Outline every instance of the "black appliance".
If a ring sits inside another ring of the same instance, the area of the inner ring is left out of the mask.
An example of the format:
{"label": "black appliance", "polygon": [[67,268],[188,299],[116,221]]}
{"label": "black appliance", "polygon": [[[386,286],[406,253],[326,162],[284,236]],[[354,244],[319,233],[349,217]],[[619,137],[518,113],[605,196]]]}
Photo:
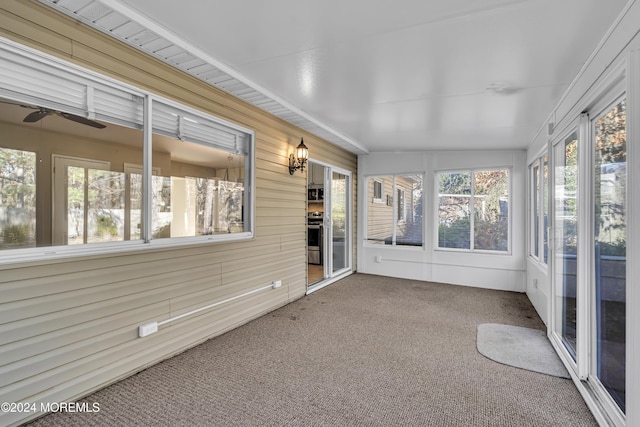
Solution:
{"label": "black appliance", "polygon": [[323,228],[323,212],[310,212],[307,219],[308,237],[308,263],[322,265]]}
{"label": "black appliance", "polygon": [[308,191],[308,200],[311,201],[322,201],[324,198],[324,189],[322,188],[309,188]]}

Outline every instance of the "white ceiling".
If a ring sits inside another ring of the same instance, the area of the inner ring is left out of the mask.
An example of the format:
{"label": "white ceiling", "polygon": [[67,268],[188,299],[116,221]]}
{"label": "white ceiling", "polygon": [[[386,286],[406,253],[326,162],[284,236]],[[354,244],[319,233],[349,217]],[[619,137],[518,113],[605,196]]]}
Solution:
{"label": "white ceiling", "polygon": [[[544,125],[548,115],[628,1],[622,0],[579,0],[266,0],[248,1],[226,0],[134,0],[100,0],[103,15],[112,9],[191,52],[293,111],[290,121],[306,129],[306,118],[322,129],[339,137],[353,152],[441,149],[490,149],[525,148]],[[56,3],[100,29],[96,0],[40,0],[44,3]],[[128,36],[120,36],[133,44],[137,42]]]}

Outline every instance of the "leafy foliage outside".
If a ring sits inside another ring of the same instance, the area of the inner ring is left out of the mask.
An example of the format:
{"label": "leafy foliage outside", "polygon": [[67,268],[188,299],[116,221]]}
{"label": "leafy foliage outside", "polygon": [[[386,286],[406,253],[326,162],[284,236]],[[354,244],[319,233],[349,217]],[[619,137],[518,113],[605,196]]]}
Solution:
{"label": "leafy foliage outside", "polygon": [[600,247],[600,254],[605,255],[619,255],[626,252],[626,189],[627,185],[626,162],[626,109],[625,102],[621,101],[595,123],[595,194],[596,240]]}
{"label": "leafy foliage outside", "polygon": [[[509,170],[490,170],[485,171],[446,173],[439,175],[439,247],[504,251],[508,250],[508,230]],[[470,218],[473,213],[473,226]],[[473,196],[471,190],[473,184]]]}

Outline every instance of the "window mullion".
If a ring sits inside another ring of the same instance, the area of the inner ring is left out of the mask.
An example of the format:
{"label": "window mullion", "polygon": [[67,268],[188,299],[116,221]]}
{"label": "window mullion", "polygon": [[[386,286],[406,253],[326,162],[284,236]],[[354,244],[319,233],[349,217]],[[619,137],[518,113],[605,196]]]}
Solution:
{"label": "window mullion", "polygon": [[152,113],[153,103],[150,96],[148,95],[144,97],[143,144],[143,165],[142,188],[142,210],[141,214],[142,224],[141,237],[145,243],[150,242],[151,238],[152,210],[151,212],[153,190],[152,181]]}
{"label": "window mullion", "polygon": [[537,194],[538,200],[537,208],[538,220],[538,261],[544,264],[544,246],[546,229],[544,223],[544,196],[545,192],[544,185],[544,155],[539,158],[538,179],[538,190]]}
{"label": "window mullion", "polygon": [[393,223],[392,232],[392,245],[394,246],[396,245],[397,227],[397,197],[396,178],[395,174],[392,178],[392,201],[393,199],[392,208],[392,225]]}
{"label": "window mullion", "polygon": [[469,207],[470,219],[469,224],[470,222],[470,232],[469,234],[470,238],[470,242],[469,244],[470,250],[475,250],[474,244],[475,238],[474,232],[475,228],[475,205],[474,201],[475,193],[475,185],[474,172],[473,170],[468,173],[470,173],[470,196],[469,201],[470,205]]}

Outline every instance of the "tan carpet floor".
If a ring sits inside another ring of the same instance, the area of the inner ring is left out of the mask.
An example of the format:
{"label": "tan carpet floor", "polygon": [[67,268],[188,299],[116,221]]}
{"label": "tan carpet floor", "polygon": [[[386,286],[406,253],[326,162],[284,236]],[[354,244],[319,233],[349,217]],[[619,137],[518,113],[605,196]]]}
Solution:
{"label": "tan carpet floor", "polygon": [[500,364],[486,358],[476,351],[476,327],[482,323],[500,323],[540,329],[545,328],[524,294],[359,274],[355,274],[313,294],[86,397],[85,402],[100,402],[100,413],[57,413],[37,419],[32,426],[406,426],[596,426],[595,422],[571,381]]}

